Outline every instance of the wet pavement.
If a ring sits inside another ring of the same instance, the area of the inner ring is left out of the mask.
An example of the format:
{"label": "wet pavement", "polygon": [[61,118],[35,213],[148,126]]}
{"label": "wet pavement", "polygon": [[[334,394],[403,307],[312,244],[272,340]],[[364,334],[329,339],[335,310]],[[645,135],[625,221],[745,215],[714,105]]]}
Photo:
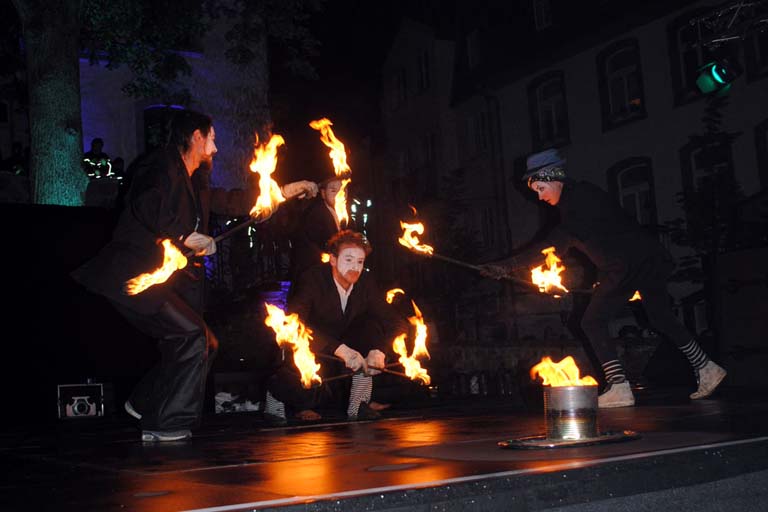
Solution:
{"label": "wet pavement", "polygon": [[[383,420],[368,422],[327,421],[319,424],[268,428],[258,412],[210,416],[189,443],[141,444],[136,427],[127,416],[75,420],[3,430],[1,441],[3,480],[0,490],[0,510],[210,511],[270,509],[313,510],[643,510],[642,503],[675,503],[663,494],[670,493],[680,501],[674,508],[682,510],[719,484],[717,496],[759,501],[768,497],[768,398],[723,390],[715,399],[689,403],[684,390],[640,391],[637,407],[599,411],[600,431],[637,430],[640,440],[597,446],[540,450],[507,450],[497,447],[498,441],[544,433],[543,412],[488,398],[439,400],[391,409]],[[697,510],[719,510],[720,504],[709,497]]]}

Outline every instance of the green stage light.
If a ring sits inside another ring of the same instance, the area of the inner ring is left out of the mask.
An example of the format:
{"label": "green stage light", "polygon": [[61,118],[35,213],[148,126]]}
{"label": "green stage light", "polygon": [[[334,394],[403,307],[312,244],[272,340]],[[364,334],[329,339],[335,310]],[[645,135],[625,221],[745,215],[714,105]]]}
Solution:
{"label": "green stage light", "polygon": [[702,93],[707,94],[718,92],[726,93],[730,88],[731,82],[736,78],[737,74],[736,70],[727,63],[723,61],[714,61],[706,64],[699,69],[699,74],[696,81],[696,85]]}

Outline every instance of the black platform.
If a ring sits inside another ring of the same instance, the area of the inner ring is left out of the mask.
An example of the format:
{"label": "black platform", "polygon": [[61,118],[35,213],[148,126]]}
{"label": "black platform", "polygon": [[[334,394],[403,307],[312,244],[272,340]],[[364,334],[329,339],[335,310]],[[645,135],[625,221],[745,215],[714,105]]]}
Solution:
{"label": "black platform", "polygon": [[640,440],[602,446],[548,450],[502,450],[495,445],[500,440],[542,432],[542,413],[509,407],[500,399],[466,399],[393,409],[383,421],[352,423],[340,421],[268,429],[257,412],[209,416],[204,427],[190,442],[153,445],[139,442],[137,429],[128,416],[92,419],[75,419],[5,432],[2,441],[2,485],[0,510],[115,511],[230,511],[270,509],[315,511],[328,510],[439,510],[443,511],[488,510],[764,510],[768,491],[768,399],[725,390],[715,399],[689,403],[682,389],[654,393],[640,392],[638,407],[600,411],[601,429],[634,429],[643,435]]}

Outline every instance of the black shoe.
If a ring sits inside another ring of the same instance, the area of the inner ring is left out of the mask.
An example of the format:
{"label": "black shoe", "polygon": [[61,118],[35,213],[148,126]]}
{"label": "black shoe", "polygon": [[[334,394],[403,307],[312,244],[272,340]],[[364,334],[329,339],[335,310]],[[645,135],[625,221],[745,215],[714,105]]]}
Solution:
{"label": "black shoe", "polygon": [[366,402],[361,402],[359,407],[357,416],[351,416],[347,419],[354,421],[378,420],[383,416],[380,413],[370,408],[369,404]]}
{"label": "black shoe", "polygon": [[269,426],[274,427],[282,427],[287,425],[288,423],[287,419],[278,415],[270,414],[265,412],[263,415],[264,420]]}

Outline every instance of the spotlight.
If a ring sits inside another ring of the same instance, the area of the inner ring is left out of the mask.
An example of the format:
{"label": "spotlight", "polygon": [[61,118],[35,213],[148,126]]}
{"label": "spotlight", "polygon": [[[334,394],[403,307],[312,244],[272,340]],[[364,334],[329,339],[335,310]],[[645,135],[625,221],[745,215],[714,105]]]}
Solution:
{"label": "spotlight", "polygon": [[737,67],[724,60],[718,60],[710,62],[699,68],[699,74],[696,83],[700,91],[705,94],[715,93],[715,92],[723,94],[728,92],[733,81],[738,77],[740,73]]}

